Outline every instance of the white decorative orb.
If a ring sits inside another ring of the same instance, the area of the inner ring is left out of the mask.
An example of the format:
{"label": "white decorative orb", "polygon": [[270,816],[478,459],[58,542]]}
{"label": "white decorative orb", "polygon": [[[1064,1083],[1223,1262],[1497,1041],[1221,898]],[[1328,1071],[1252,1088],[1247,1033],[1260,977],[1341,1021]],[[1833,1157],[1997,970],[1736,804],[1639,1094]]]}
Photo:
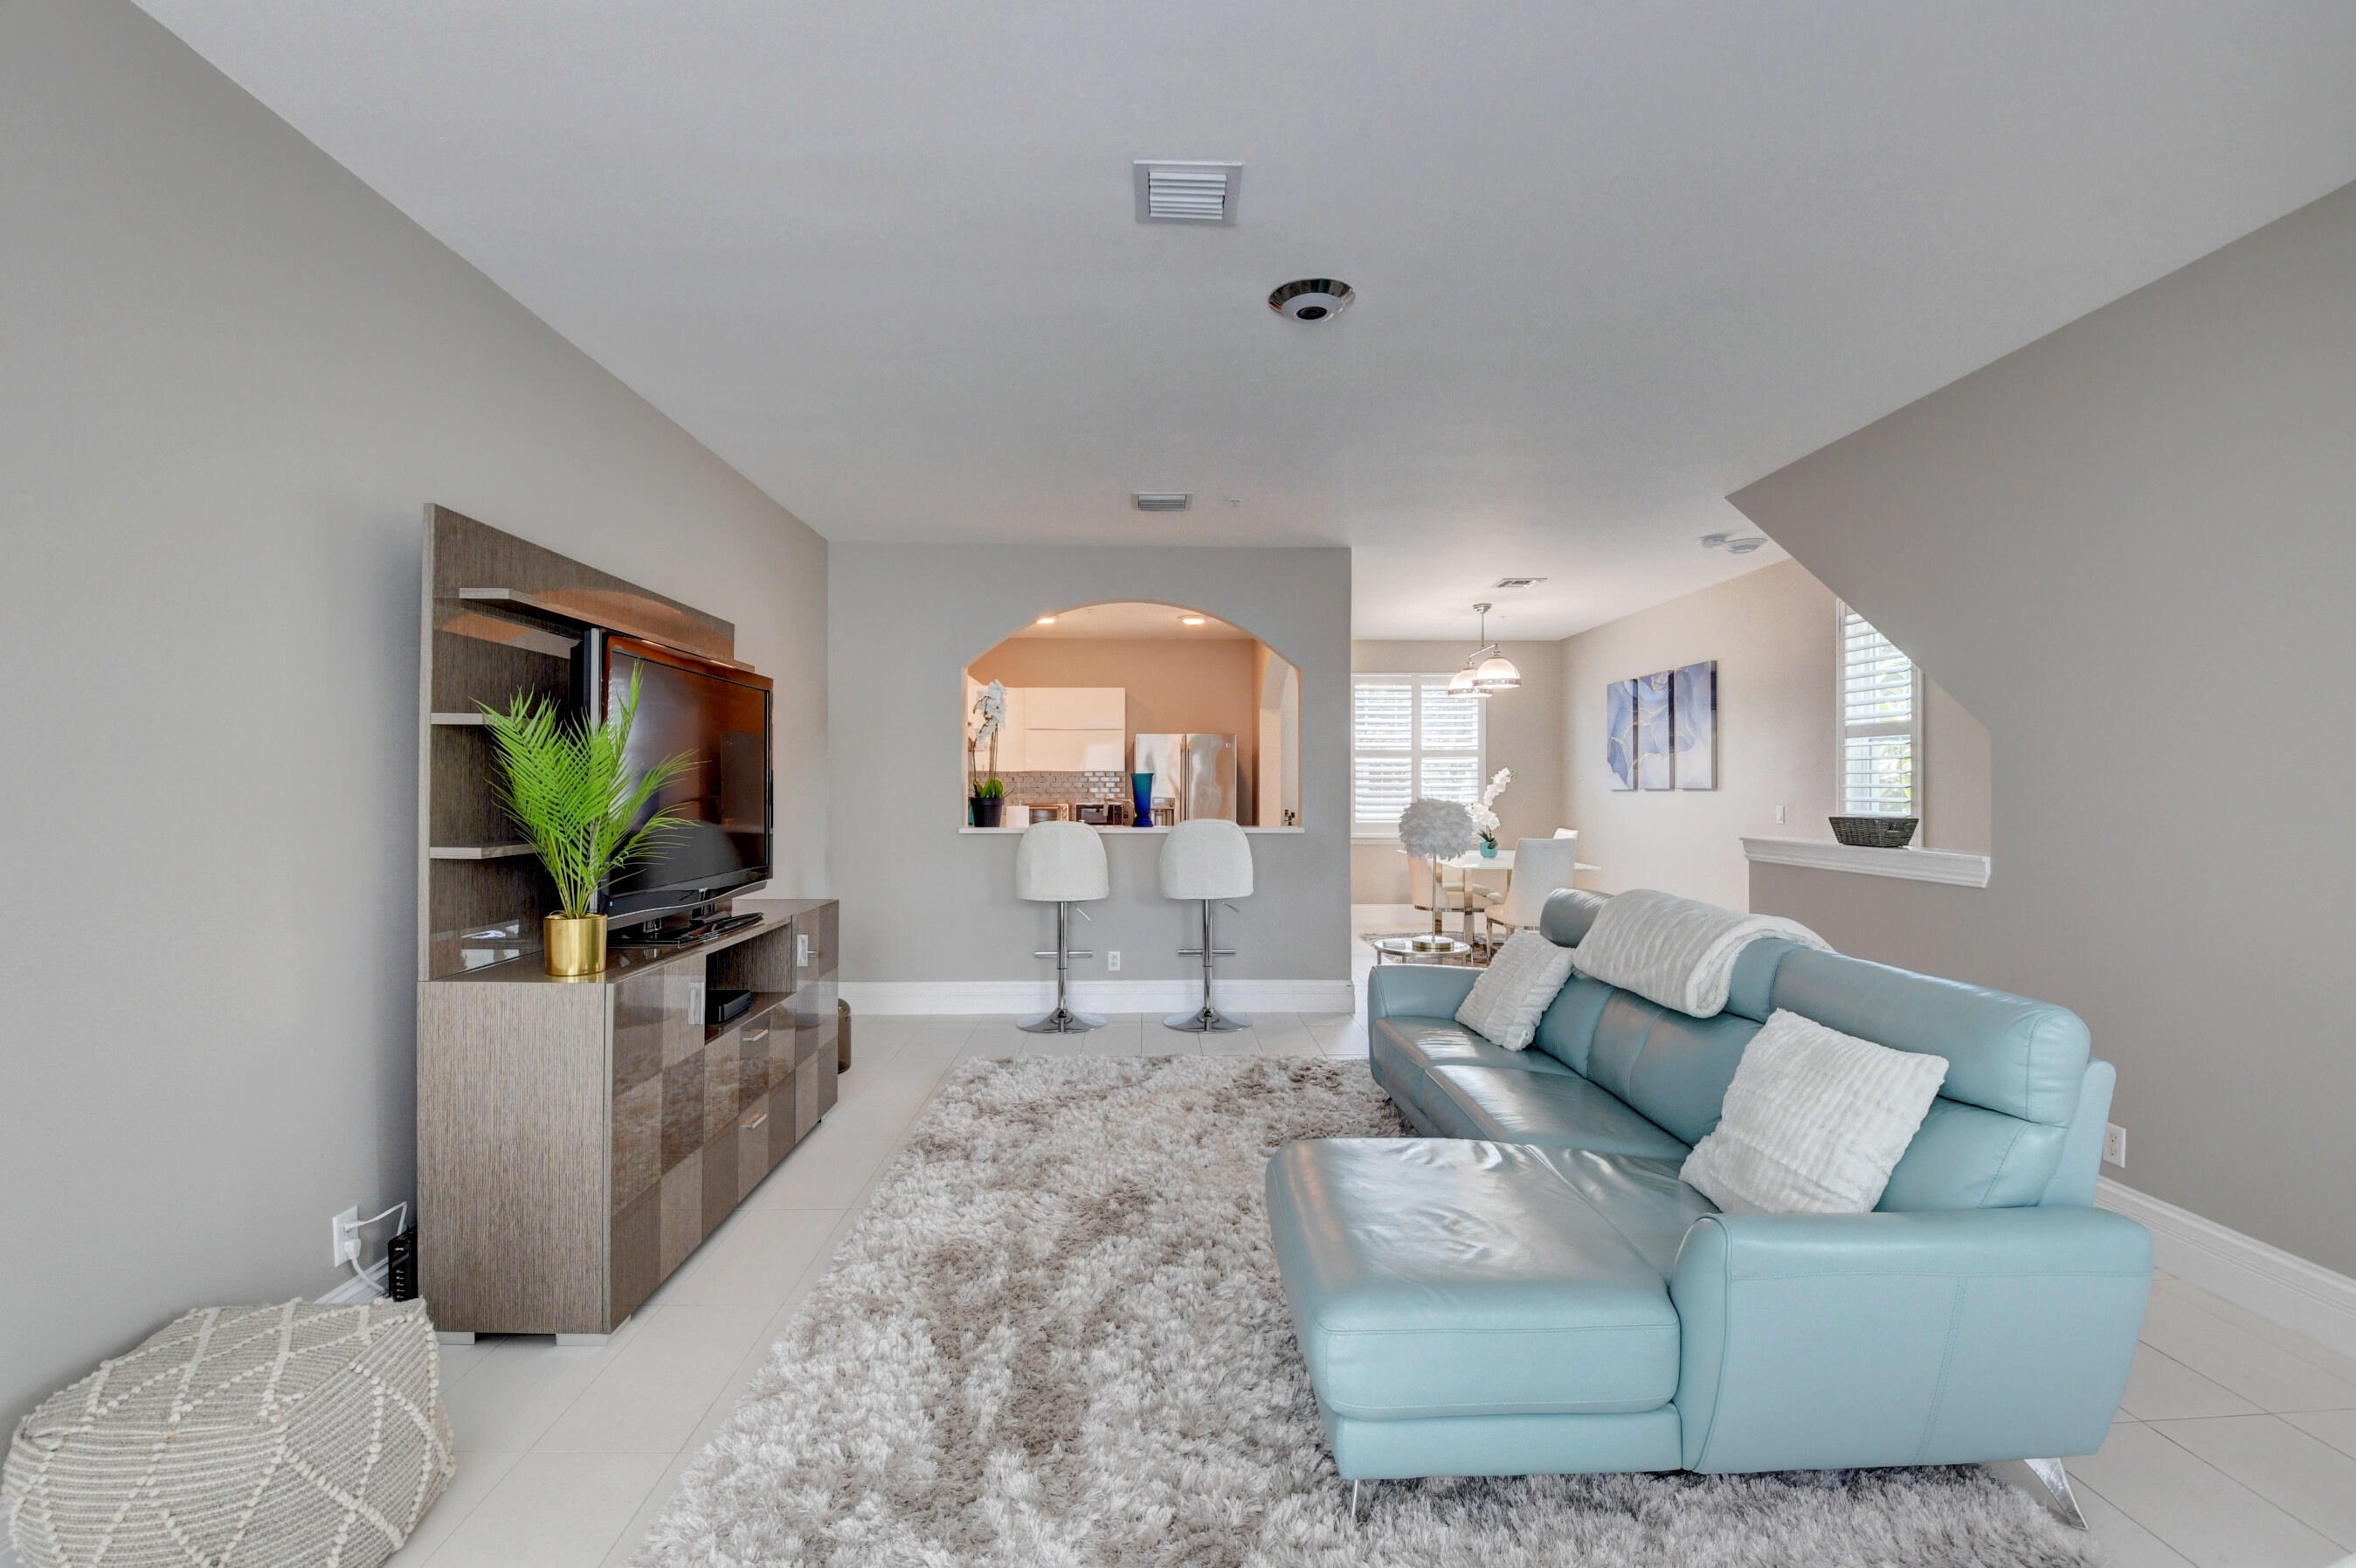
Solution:
{"label": "white decorative orb", "polygon": [[1432,798],[1420,798],[1411,802],[1401,816],[1399,832],[1401,843],[1409,854],[1426,859],[1449,859],[1471,852],[1480,842],[1470,811],[1462,802]]}

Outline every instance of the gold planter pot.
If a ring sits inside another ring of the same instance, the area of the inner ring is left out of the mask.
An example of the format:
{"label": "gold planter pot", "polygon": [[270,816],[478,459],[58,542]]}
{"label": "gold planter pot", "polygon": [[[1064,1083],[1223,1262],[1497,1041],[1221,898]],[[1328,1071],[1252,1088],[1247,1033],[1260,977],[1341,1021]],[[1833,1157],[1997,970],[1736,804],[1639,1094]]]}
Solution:
{"label": "gold planter pot", "polygon": [[603,972],[606,966],[607,918],[603,915],[573,918],[552,914],[544,918],[545,969],[549,975],[562,978],[580,978]]}

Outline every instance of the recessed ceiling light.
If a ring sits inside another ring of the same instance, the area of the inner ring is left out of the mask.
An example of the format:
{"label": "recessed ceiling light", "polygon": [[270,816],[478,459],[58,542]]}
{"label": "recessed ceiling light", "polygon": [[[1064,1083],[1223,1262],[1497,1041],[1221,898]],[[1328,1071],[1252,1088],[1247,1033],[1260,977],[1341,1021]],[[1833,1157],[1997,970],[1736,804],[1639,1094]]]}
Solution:
{"label": "recessed ceiling light", "polygon": [[1736,536],[1724,532],[1714,532],[1700,537],[1698,542],[1704,549],[1723,549],[1732,554],[1746,554],[1761,549],[1766,542],[1763,536]]}
{"label": "recessed ceiling light", "polygon": [[1044,626],[1055,624],[1057,618],[1054,615],[1048,615],[1038,618],[1035,624]]}
{"label": "recessed ceiling light", "polygon": [[1180,617],[1181,624],[1192,627],[1201,626],[1206,624],[1206,618],[1199,615],[1188,615]]}
{"label": "recessed ceiling light", "polygon": [[1312,324],[1327,320],[1346,309],[1355,299],[1355,291],[1344,282],[1325,278],[1299,279],[1280,285],[1268,295],[1269,308],[1291,319]]}
{"label": "recessed ceiling light", "polygon": [[1159,512],[1188,510],[1191,501],[1191,492],[1132,492],[1133,504],[1140,511]]}

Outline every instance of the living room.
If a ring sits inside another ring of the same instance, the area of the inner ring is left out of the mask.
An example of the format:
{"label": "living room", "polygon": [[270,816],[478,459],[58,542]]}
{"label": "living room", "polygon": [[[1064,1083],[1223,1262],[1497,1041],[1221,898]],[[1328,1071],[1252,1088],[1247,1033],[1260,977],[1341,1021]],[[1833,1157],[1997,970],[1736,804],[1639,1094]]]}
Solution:
{"label": "living room", "polygon": [[[0,1121],[12,1561],[578,1564],[859,1562],[2332,1563],[2356,1545],[2356,1274],[2338,883],[2356,862],[2345,812],[2247,800],[2291,737],[2290,777],[2346,778],[2347,433],[2356,411],[2356,15],[2330,3],[1878,11],[1800,0],[1728,13],[1514,5],[1473,25],[1408,7],[773,11],[14,0],[0,7],[0,355],[19,908]],[[516,789],[537,713],[594,757],[599,713],[750,768],[705,800],[709,863],[651,849],[572,891]],[[1772,1059],[1754,1040],[1868,1064],[1835,1087],[1915,1100],[1862,1197],[1765,1197],[1716,1169]],[[991,690],[1126,692],[1110,718],[1025,722],[1057,765],[992,763]],[[275,1506],[288,1476],[379,1460],[359,1375],[413,1412],[391,1467]],[[295,1353],[344,1369],[303,1407],[339,1435],[293,1448],[269,1395]],[[1726,936],[1671,979],[1613,955],[1638,919]],[[1114,624],[1139,645],[1056,667],[1042,623]],[[178,1407],[168,1384],[238,1353],[262,1369]],[[1475,1306],[1440,1322],[1392,1316],[1415,1294]]]}

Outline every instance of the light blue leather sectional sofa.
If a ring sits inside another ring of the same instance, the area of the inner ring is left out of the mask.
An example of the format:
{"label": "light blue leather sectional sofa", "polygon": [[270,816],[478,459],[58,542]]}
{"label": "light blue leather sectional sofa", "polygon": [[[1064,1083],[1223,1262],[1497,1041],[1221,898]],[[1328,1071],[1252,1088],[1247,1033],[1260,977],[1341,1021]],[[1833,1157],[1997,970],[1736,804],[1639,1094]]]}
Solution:
{"label": "light blue leather sectional sofa", "polygon": [[[1730,1472],[1973,1462],[2088,1454],[2101,1445],[2126,1380],[2150,1282],[2150,1240],[2133,1221],[2091,1208],[2114,1076],[2067,1009],[1767,940],[1744,950],[1725,1013],[1697,1020],[1575,973],[1548,1010],[1531,1049],[1509,1053],[1453,1022],[1474,972],[1424,964],[1377,967],[1368,988],[1371,1069],[1422,1138],[1301,1140],[1278,1151],[1266,1176],[1275,1252],[1340,1474],[1345,1478],[1674,1470]],[[1725,1215],[1676,1176],[1688,1147],[1713,1127],[1744,1045],[1776,1007],[1898,1049],[1945,1055],[1949,1076],[1874,1214],[1836,1216]],[[1557,944],[1575,945],[1604,900],[1568,890],[1548,900],[1540,929]]]}

